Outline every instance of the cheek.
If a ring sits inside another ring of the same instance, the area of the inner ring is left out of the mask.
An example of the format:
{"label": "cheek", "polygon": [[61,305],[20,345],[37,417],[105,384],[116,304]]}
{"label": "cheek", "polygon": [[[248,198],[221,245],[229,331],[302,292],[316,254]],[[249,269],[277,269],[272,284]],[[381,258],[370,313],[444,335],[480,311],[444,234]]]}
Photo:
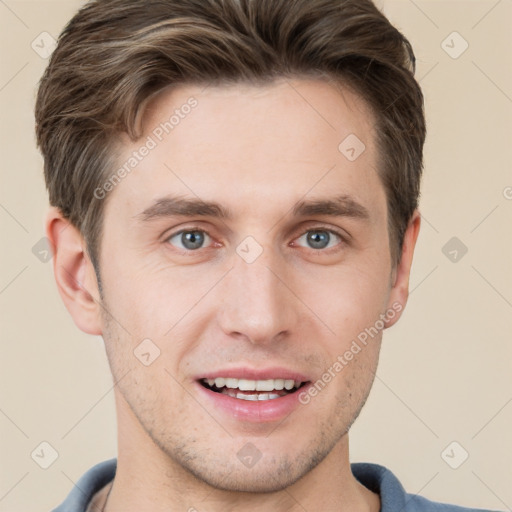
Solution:
{"label": "cheek", "polygon": [[104,281],[105,297],[109,304],[109,309],[114,317],[135,337],[151,337],[162,338],[193,306],[210,283],[206,275],[193,271],[192,267],[177,269],[167,264],[158,264],[151,261],[144,263],[118,258],[112,265],[105,265],[105,277]]}
{"label": "cheek", "polygon": [[[104,331],[104,337],[110,353],[109,358],[117,368],[116,375],[120,376],[129,369],[134,370],[134,377],[139,378],[141,382],[164,378],[171,379],[170,374],[178,376],[180,362],[191,346],[191,341],[198,339],[206,325],[219,306],[208,302],[208,292],[224,271],[206,271],[200,272],[193,266],[178,268],[167,265],[149,264],[139,268],[118,260],[115,266],[106,269],[104,306],[109,315],[108,326]],[[137,355],[144,359],[143,355],[149,352],[152,361],[150,369],[137,360]],[[162,372],[155,374],[155,369],[161,367]]]}
{"label": "cheek", "polygon": [[333,336],[342,346],[357,337],[359,333],[373,326],[384,311],[387,304],[389,293],[389,276],[385,271],[375,272],[362,267],[340,268],[336,270],[332,268],[328,270],[324,269],[309,274],[307,279],[303,279],[299,285],[301,290],[300,295],[320,320],[334,332]]}

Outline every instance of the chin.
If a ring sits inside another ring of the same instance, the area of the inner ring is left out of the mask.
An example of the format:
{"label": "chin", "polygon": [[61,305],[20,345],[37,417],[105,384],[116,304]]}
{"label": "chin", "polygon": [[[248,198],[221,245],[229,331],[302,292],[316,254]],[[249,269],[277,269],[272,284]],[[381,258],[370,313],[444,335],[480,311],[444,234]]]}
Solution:
{"label": "chin", "polygon": [[[261,469],[251,468],[232,467],[220,472],[213,469],[211,470],[203,467],[200,471],[190,470],[197,479],[216,489],[231,492],[264,493],[270,493],[280,491],[287,488],[301,478],[304,474],[292,474],[288,471],[274,469],[270,469],[262,465]],[[296,469],[294,473],[298,473]]]}

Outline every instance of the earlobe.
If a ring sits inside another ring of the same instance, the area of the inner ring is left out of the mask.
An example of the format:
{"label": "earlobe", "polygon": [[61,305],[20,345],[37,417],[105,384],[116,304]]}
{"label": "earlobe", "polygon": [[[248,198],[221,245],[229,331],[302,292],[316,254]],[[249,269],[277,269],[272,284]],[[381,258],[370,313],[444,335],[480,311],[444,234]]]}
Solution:
{"label": "earlobe", "polygon": [[385,327],[388,328],[397,322],[400,317],[407,302],[409,293],[409,281],[414,251],[420,228],[421,218],[419,211],[415,210],[412,216],[405,233],[401,253],[400,263],[396,267],[393,274],[394,279],[391,290],[388,305],[388,309],[392,309],[397,312],[393,317],[386,320]]}
{"label": "earlobe", "polygon": [[85,242],[79,230],[63,217],[59,209],[52,206],[47,214],[45,223],[46,235],[50,242],[53,252],[53,264],[54,274],[58,290],[65,305],[77,326],[83,331],[89,334],[98,335],[102,333],[100,300],[97,281],[93,266],[85,249]]}

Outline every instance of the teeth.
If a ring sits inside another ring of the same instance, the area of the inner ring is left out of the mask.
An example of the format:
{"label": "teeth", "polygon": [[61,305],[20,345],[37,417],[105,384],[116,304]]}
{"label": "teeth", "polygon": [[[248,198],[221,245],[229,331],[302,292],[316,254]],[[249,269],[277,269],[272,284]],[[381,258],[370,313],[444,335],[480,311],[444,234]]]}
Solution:
{"label": "teeth", "polygon": [[291,390],[294,386],[294,381],[292,380],[285,380],[284,382],[284,386],[286,390]]}
{"label": "teeth", "polygon": [[[282,389],[291,390],[297,388],[303,383],[300,381],[296,381],[288,379],[250,380],[246,379],[226,378],[218,377],[214,379],[202,379],[211,387],[214,385],[219,388],[226,387],[230,389],[238,389],[242,391],[263,391],[284,390]],[[266,395],[245,395],[243,397],[260,396],[264,396]]]}
{"label": "teeth", "polygon": [[284,379],[275,379],[274,382],[274,389],[278,390],[282,390],[284,387],[285,382]]}
{"label": "teeth", "polygon": [[238,393],[232,389],[225,389],[220,392],[234,398],[251,401],[259,401],[270,400],[280,398],[280,394],[270,393],[265,393],[246,395],[248,394]]}
{"label": "teeth", "polygon": [[214,382],[215,382],[215,386],[219,387],[220,388],[225,386],[225,380],[226,379],[218,377],[220,378],[216,378]]}

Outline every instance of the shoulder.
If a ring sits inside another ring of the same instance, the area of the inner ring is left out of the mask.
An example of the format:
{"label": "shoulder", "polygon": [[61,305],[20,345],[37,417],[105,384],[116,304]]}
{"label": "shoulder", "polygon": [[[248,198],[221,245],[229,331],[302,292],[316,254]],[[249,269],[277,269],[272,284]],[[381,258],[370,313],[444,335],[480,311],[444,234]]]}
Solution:
{"label": "shoulder", "polygon": [[493,512],[493,511],[481,509],[462,507],[456,505],[434,502],[423,497],[416,495],[407,494],[406,509],[403,511],[412,512],[483,512]]}
{"label": "shoulder", "polygon": [[73,487],[64,501],[56,508],[51,512],[86,512],[95,494],[101,490],[106,485],[114,479],[117,463],[117,459],[114,458],[100,463],[89,469],[78,481]]}
{"label": "shoulder", "polygon": [[351,467],[354,477],[363,485],[380,496],[381,504],[381,512],[395,512],[398,510],[402,512],[493,512],[489,510],[467,508],[450,504],[435,502],[420,496],[407,493],[398,479],[390,470],[381,465],[369,463],[352,463]]}

